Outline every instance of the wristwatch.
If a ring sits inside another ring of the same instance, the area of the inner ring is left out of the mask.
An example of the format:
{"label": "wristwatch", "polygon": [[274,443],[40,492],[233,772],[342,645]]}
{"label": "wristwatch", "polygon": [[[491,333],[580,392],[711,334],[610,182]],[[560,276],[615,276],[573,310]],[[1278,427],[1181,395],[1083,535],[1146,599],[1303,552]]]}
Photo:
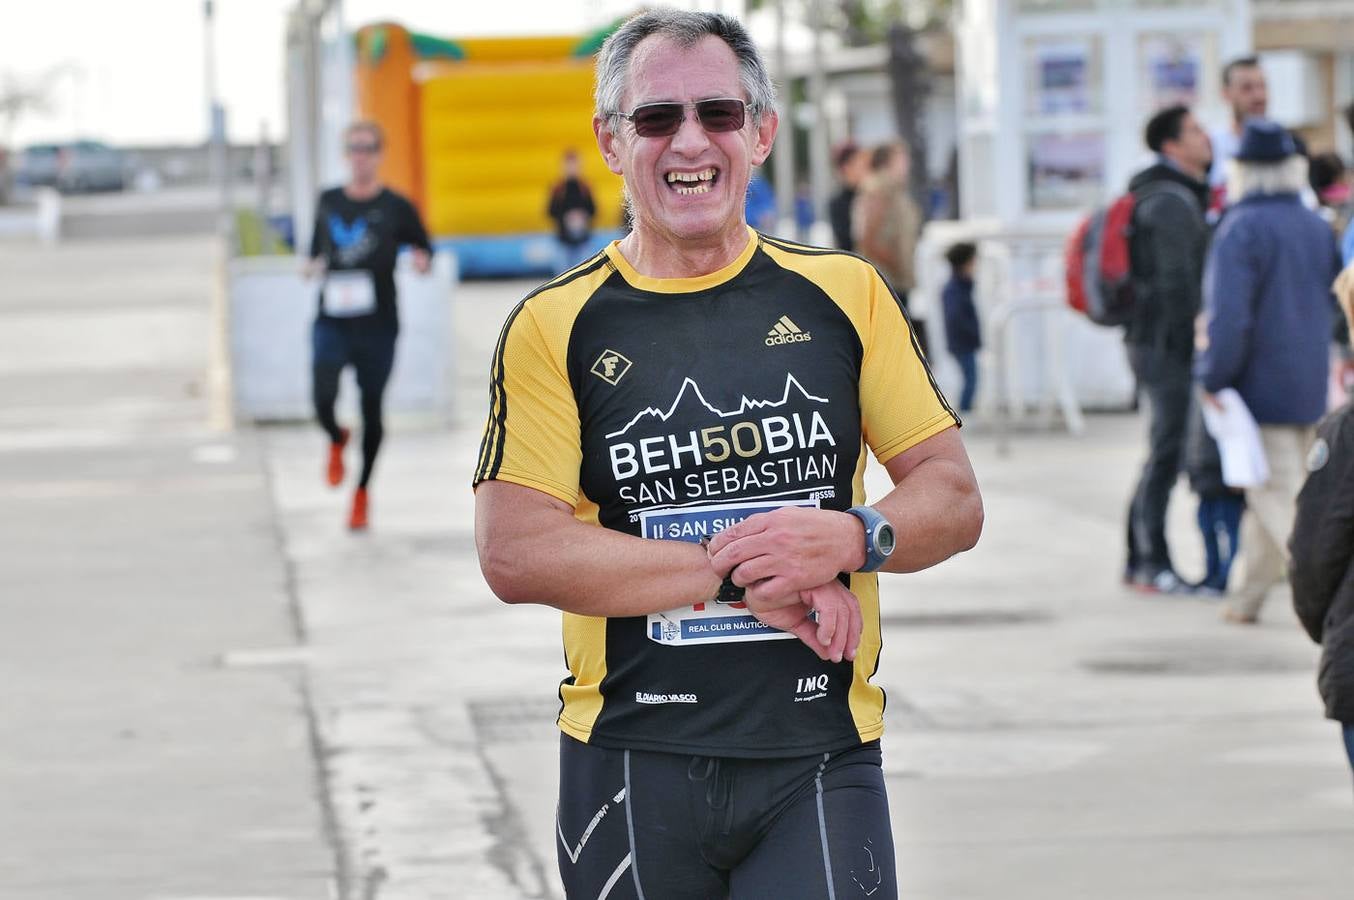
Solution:
{"label": "wristwatch", "polygon": [[[745,595],[745,587],[735,584],[732,579],[732,572],[724,578],[713,601],[724,604],[729,604],[743,602]],[[710,540],[709,536],[704,536],[699,539],[699,544],[708,551]]]}
{"label": "wristwatch", "polygon": [[895,549],[895,534],[892,526],[884,516],[870,506],[856,506],[845,511],[860,520],[865,528],[865,563],[856,571],[863,572],[876,572],[882,567]]}

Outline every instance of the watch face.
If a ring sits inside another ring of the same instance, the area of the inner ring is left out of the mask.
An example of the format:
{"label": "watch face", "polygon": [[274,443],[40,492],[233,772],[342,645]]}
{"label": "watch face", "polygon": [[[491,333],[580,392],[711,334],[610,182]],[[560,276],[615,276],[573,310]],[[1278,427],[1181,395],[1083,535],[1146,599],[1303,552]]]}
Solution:
{"label": "watch face", "polygon": [[876,530],[876,544],[879,551],[885,557],[891,555],[895,548],[895,535],[892,527],[889,523],[884,523]]}

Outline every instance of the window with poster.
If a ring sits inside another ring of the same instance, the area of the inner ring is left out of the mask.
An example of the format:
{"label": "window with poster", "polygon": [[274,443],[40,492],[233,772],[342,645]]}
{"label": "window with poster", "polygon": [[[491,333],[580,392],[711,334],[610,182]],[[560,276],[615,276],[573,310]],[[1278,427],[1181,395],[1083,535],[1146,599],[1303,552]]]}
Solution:
{"label": "window with poster", "polygon": [[1068,210],[1085,208],[1101,202],[1105,177],[1105,139],[1103,131],[1065,132],[1029,133],[1026,138],[1028,156],[1027,179],[1029,206],[1031,210]]}
{"label": "window with poster", "polygon": [[1025,78],[1024,105],[1027,208],[1052,211],[1079,209],[1101,201],[1105,176],[1105,114],[1102,39],[1097,35],[1065,34],[1032,36],[1025,39]]}
{"label": "window with poster", "polygon": [[1195,107],[1217,93],[1216,76],[1218,68],[1212,35],[1202,32],[1146,32],[1138,36],[1137,57],[1139,110],[1144,118],[1163,108],[1177,104]]}

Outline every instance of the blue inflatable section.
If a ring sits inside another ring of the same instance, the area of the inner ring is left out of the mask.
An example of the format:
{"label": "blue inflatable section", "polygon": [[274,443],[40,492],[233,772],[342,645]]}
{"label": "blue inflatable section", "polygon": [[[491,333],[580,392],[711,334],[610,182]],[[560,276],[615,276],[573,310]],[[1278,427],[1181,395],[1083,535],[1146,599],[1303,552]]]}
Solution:
{"label": "blue inflatable section", "polygon": [[595,233],[587,246],[572,259],[565,258],[561,247],[553,235],[544,233],[501,236],[445,238],[434,240],[435,249],[450,251],[456,255],[460,278],[500,277],[552,276],[598,251],[622,234],[618,229]]}

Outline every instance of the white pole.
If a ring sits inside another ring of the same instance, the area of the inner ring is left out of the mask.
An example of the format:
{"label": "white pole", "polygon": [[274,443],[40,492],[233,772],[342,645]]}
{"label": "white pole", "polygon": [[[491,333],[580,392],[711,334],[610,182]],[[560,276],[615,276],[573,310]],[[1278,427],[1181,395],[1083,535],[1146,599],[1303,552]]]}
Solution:
{"label": "white pole", "polygon": [[785,37],[786,21],[785,0],[776,0],[776,76],[779,100],[779,128],[774,149],[775,162],[774,173],[778,234],[788,237],[796,236],[794,209],[796,160],[794,134],[794,108]]}
{"label": "white pole", "polygon": [[810,244],[832,246],[833,238],[827,213],[830,176],[828,140],[828,123],[825,105],[826,83],[826,71],[823,48],[823,33],[825,29],[820,2],[812,2],[808,5],[811,11],[812,57],[810,80],[810,98],[813,106],[814,126],[809,135],[810,183],[814,220],[808,238]]}
{"label": "white pole", "polygon": [[208,131],[210,178],[219,188],[219,226],[223,233],[229,233],[230,227],[229,220],[230,204],[228,148],[226,143],[224,111],[217,93],[216,58],[214,23],[214,0],[204,0],[204,47],[205,89],[208,106]]}

